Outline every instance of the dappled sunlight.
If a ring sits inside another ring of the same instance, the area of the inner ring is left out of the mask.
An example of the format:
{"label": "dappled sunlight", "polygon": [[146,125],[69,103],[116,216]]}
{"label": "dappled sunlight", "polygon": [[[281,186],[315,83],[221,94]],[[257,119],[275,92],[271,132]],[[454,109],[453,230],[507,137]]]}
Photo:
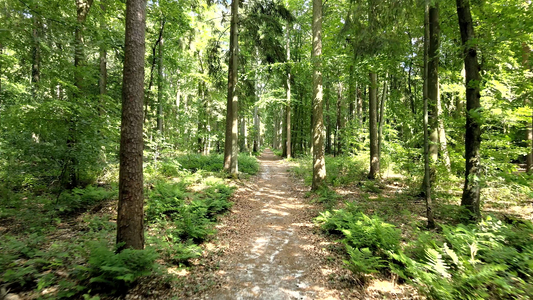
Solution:
{"label": "dappled sunlight", "polygon": [[268,208],[266,209],[262,209],[261,212],[266,212],[271,214],[283,216],[287,216],[291,214],[283,211],[277,210],[273,208]]}
{"label": "dappled sunlight", "polygon": [[266,248],[269,241],[270,240],[264,237],[258,237],[253,243],[253,247],[251,250],[252,254],[260,256],[260,255],[264,254]]}
{"label": "dappled sunlight", "polygon": [[169,267],[171,268],[167,268],[167,273],[170,274],[175,275],[179,277],[185,277],[189,275],[190,273],[187,269],[183,268],[173,267]]}

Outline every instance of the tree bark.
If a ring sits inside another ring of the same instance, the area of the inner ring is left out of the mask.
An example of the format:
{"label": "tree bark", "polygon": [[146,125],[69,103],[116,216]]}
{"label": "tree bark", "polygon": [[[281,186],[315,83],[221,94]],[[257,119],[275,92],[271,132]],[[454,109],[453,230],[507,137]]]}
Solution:
{"label": "tree bark", "polygon": [[254,109],[254,113],[253,117],[254,121],[254,132],[255,130],[254,139],[254,152],[259,152],[261,147],[261,127],[259,111],[259,107],[255,105]]}
{"label": "tree bark", "polygon": [[144,201],[143,192],[143,110],[144,88],[144,69],[146,10],[146,0],[127,0],[126,9],[126,35],[125,39],[122,102],[122,115],[120,149],[119,194],[117,225],[117,243],[120,249],[132,248],[137,249],[144,249],[143,206]]}
{"label": "tree bark", "polygon": [[[106,95],[107,91],[107,52],[105,43],[102,42],[100,46],[99,53],[99,93],[101,96]],[[104,26],[105,22],[102,20],[100,23],[100,29],[101,31],[105,30]],[[102,3],[100,7],[104,14],[106,10],[106,6]]]}
{"label": "tree bark", "polygon": [[343,108],[342,102],[343,102],[342,94],[343,88],[342,83],[339,83],[338,89],[337,89],[336,122],[336,150],[335,155],[337,156],[341,154],[342,154],[343,142],[343,136],[342,138],[344,123],[342,112]]}
{"label": "tree bark", "polygon": [[[157,119],[157,129],[160,136],[163,132],[163,75],[163,46],[164,42],[163,33],[163,29],[158,49],[158,83],[157,81],[158,87],[158,96]],[[161,28],[163,28],[163,21],[162,24]]]}
{"label": "tree bark", "polygon": [[386,75],[385,80],[383,85],[382,98],[380,104],[379,114],[378,131],[378,160],[381,161],[381,157],[382,143],[383,135],[384,115],[385,105],[388,85],[386,80],[387,76]]}
{"label": "tree bark", "polygon": [[356,87],[353,62],[352,63],[349,68],[349,84],[348,101],[349,105],[348,112],[348,121],[352,121],[354,117],[355,103],[357,101],[356,96]]}
{"label": "tree bark", "polygon": [[370,80],[369,95],[369,120],[370,142],[370,171],[368,175],[368,179],[376,179],[378,175],[380,166],[379,157],[377,126],[377,77],[376,73],[371,72],[369,75]]}
{"label": "tree bark", "polygon": [[[435,227],[433,212],[433,208],[431,194],[430,168],[429,147],[429,139],[428,116],[428,97],[424,97],[423,101],[424,105],[424,168],[424,181],[423,186],[424,190],[422,191],[424,195],[426,203],[427,226],[430,230]],[[429,8],[427,4],[425,9],[427,15]],[[426,78],[425,82],[428,80]],[[423,84],[426,85],[426,83]]]}
{"label": "tree bark", "polygon": [[[529,150],[526,156],[526,173],[530,174],[533,173],[533,119],[530,119],[526,124],[526,137],[527,143]],[[531,50],[527,44],[523,42],[522,46],[523,50],[522,64],[525,70],[529,70],[530,68],[529,58]],[[525,100],[525,105],[529,105],[531,108],[532,102],[529,98]]]}
{"label": "tree bark", "polygon": [[236,178],[238,175],[238,100],[236,91],[238,76],[238,12],[239,0],[233,0],[231,6],[231,11],[230,44],[230,48],[228,72],[228,86],[227,103],[226,126],[225,146],[224,157],[224,170],[229,173],[232,177]]}
{"label": "tree bark", "polygon": [[329,86],[326,86],[325,93],[326,114],[326,125],[325,123],[326,131],[326,138],[325,153],[327,154],[331,154],[332,150],[331,151],[332,146],[331,135],[331,123],[330,104],[330,100],[331,102],[330,95],[330,90]]}
{"label": "tree bark", "polygon": [[431,183],[434,183],[436,178],[436,163],[438,159],[439,149],[439,117],[438,113],[439,93],[439,45],[440,29],[438,17],[438,3],[429,7],[429,37],[428,60],[427,86],[428,108],[430,132],[429,135],[430,142],[429,146],[430,164],[430,179]]}
{"label": "tree bark", "polygon": [[32,75],[31,79],[32,89],[32,96],[35,97],[36,92],[38,88],[38,85],[40,81],[41,57],[40,44],[40,39],[41,23],[37,15],[33,15],[32,20],[33,18],[32,39],[33,37],[32,44]]}
{"label": "tree bark", "polygon": [[287,65],[288,72],[287,75],[287,87],[286,96],[287,100],[286,111],[286,120],[285,124],[286,130],[286,143],[285,141],[286,157],[291,158],[292,149],[291,140],[291,69],[290,58],[291,60],[290,51],[290,28],[287,24],[287,42],[286,46],[288,67]]}
{"label": "tree bark", "polygon": [[363,101],[362,92],[360,88],[358,87],[356,87],[356,111],[357,121],[360,129],[363,125]]}
{"label": "tree bark", "polygon": [[313,111],[312,115],[313,119],[312,125],[313,153],[313,171],[312,190],[317,190],[325,185],[326,171],[324,149],[324,131],[323,106],[322,64],[321,62],[322,50],[322,0],[313,0],[313,9],[312,32],[313,39],[312,46],[313,76]]}
{"label": "tree bark", "polygon": [[442,106],[441,97],[437,97],[437,107],[438,127],[440,150],[446,169],[447,168],[448,172],[451,172],[451,162],[447,146],[446,131],[444,125],[444,121],[442,111]]}
{"label": "tree bark", "polygon": [[481,141],[480,118],[479,116],[481,108],[480,101],[480,67],[477,60],[477,49],[474,43],[475,39],[474,29],[470,9],[470,4],[468,0],[456,0],[458,17],[462,43],[464,50],[464,56],[466,75],[466,104],[467,108],[466,123],[465,146],[465,182],[462,197],[461,205],[465,207],[470,211],[472,220],[476,221],[480,219],[480,187],[479,183],[480,171],[480,149]]}

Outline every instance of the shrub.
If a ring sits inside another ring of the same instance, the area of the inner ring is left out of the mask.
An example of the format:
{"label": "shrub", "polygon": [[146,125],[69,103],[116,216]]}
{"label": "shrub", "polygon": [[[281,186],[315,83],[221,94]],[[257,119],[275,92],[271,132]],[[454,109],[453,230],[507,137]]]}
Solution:
{"label": "shrub", "polygon": [[82,210],[105,200],[110,199],[117,196],[117,190],[107,190],[101,187],[88,186],[85,188],[76,188],[70,191],[66,191],[60,194],[55,204],[55,209],[62,213],[68,213]]}
{"label": "shrub", "polygon": [[[508,226],[499,221],[489,217],[478,224],[465,226],[460,223],[457,227],[443,226],[443,242],[438,244],[431,241],[419,242],[419,246],[425,243],[425,255],[411,258],[400,250],[391,257],[399,262],[399,266],[394,267],[393,271],[417,285],[424,294],[433,299],[522,299],[523,295],[530,295],[533,291],[533,282],[530,269],[533,265],[533,243],[531,239],[533,232],[531,224],[520,226]],[[520,244],[516,243],[515,237],[520,236]]]}
{"label": "shrub", "polygon": [[345,263],[346,267],[358,275],[365,273],[373,273],[385,267],[385,259],[389,257],[390,253],[399,249],[400,236],[400,232],[394,225],[386,223],[380,218],[375,215],[371,218],[363,213],[358,211],[354,205],[349,203],[346,209],[333,210],[333,212],[327,211],[315,219],[324,231],[343,235],[342,241],[346,248],[349,258]]}
{"label": "shrub", "polygon": [[131,249],[126,249],[118,253],[111,251],[105,244],[99,243],[89,243],[90,250],[89,265],[87,269],[89,273],[89,283],[96,283],[99,288],[110,288],[117,291],[130,286],[137,278],[151,274],[154,268],[157,255],[152,249],[137,250]]}

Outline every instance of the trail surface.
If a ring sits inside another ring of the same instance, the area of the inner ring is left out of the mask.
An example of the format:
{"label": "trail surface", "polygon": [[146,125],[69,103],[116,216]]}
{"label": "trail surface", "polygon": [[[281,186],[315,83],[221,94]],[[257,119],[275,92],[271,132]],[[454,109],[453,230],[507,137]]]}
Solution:
{"label": "trail surface", "polygon": [[217,283],[195,299],[267,299],[271,300],[292,299],[342,299],[340,291],[330,290],[327,286],[328,275],[334,272],[325,266],[324,248],[327,244],[319,235],[315,234],[312,219],[316,214],[316,208],[306,203],[302,198],[303,190],[299,190],[297,185],[287,172],[288,166],[270,151],[266,150],[260,158],[261,170],[254,182],[247,182],[236,194],[232,211],[219,227],[219,241],[224,249],[213,275]]}

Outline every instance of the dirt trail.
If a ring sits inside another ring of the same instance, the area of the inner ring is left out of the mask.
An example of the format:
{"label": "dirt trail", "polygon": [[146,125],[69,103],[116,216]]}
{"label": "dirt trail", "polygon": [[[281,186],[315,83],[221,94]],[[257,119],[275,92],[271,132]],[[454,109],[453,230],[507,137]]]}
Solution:
{"label": "dirt trail", "polygon": [[218,284],[196,299],[267,299],[271,300],[286,299],[340,299],[339,291],[329,290],[327,286],[328,270],[324,265],[324,255],[319,254],[325,243],[320,241],[320,237],[313,233],[312,217],[316,214],[315,208],[302,201],[302,191],[298,191],[293,179],[289,177],[287,172],[288,166],[267,149],[260,158],[261,170],[254,183],[247,183],[246,187],[240,188],[235,197],[235,204],[230,215],[223,221],[219,229],[219,242],[226,247],[218,262],[219,269],[213,274]]}

